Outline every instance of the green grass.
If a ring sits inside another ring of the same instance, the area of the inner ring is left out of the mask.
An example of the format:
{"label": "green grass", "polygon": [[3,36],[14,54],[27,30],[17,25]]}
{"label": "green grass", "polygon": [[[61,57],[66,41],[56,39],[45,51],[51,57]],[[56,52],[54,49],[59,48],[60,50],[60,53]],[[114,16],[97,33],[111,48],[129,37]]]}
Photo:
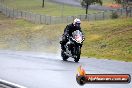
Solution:
{"label": "green grass", "polygon": [[[85,40],[82,49],[82,56],[91,57],[101,58],[105,58],[115,60],[128,61],[132,61],[132,18],[121,18],[123,19],[109,20],[99,21],[87,22],[83,21],[81,27],[82,25],[82,31],[83,29],[85,36]],[[61,37],[61,36],[66,25],[66,24],[51,25],[47,25],[33,24],[29,22],[23,20],[15,19],[11,19],[4,16],[0,14],[0,49],[15,50],[29,50],[31,51],[54,52],[58,51],[59,47],[59,37]]]}
{"label": "green grass", "polygon": [[[53,16],[63,16],[61,15],[66,16],[71,16],[80,15],[84,15],[85,13],[85,9],[81,8],[82,7],[77,7],[66,5],[64,3],[64,6],[61,4],[54,3],[50,2],[47,0],[45,2],[45,7],[43,8],[41,7],[42,3],[42,0],[5,0],[4,4],[5,4],[9,7],[14,8],[20,10],[28,11],[39,14],[45,14]],[[93,13],[98,12],[100,11],[94,10],[89,10],[89,13]]]}
{"label": "green grass", "polygon": [[[58,49],[59,37],[60,37],[64,27],[66,26],[64,24],[56,25],[46,25],[42,24],[40,25],[31,23],[24,20],[16,19],[11,19],[4,16],[0,14],[0,49],[11,50],[20,50],[35,51],[56,52]],[[49,36],[50,33],[53,36]]]}
{"label": "green grass", "polygon": [[[83,52],[82,55],[85,56],[89,57],[89,56],[93,57],[102,58],[108,58],[112,59],[128,61],[132,61],[132,18],[127,18],[129,19],[124,19],[110,20],[104,21],[90,22],[88,23],[84,22],[85,25],[82,27],[84,27],[84,31],[86,39],[84,42],[84,45],[82,51]],[[86,24],[88,25],[86,28]]]}

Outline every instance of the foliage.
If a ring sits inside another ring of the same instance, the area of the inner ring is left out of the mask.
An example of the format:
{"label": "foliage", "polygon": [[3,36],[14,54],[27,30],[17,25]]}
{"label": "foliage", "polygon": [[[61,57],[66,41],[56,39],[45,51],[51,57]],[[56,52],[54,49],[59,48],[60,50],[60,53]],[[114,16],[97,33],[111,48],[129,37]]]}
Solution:
{"label": "foliage", "polygon": [[112,12],[111,17],[113,19],[117,19],[119,16],[117,12]]}
{"label": "foliage", "polygon": [[116,3],[120,3],[120,5],[122,0],[115,0]]}
{"label": "foliage", "polygon": [[45,0],[41,0],[43,1],[42,4],[42,8],[44,8],[45,2]]}
{"label": "foliage", "polygon": [[129,11],[132,7],[131,8],[132,4],[132,1],[130,0],[115,0],[115,2],[122,5],[122,6],[126,11],[126,16],[128,16],[128,13]]}
{"label": "foliage", "polygon": [[86,17],[87,19],[88,10],[89,6],[93,4],[100,3],[98,4],[102,5],[102,0],[82,0],[81,3],[82,6],[86,8]]}

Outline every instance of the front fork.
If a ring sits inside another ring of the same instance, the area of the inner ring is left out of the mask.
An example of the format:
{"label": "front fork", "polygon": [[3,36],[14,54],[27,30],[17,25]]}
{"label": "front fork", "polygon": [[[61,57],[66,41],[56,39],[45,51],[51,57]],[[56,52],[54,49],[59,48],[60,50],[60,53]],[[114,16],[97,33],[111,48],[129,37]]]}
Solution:
{"label": "front fork", "polygon": [[81,54],[81,45],[75,45],[73,49],[72,55],[73,55],[77,56]]}

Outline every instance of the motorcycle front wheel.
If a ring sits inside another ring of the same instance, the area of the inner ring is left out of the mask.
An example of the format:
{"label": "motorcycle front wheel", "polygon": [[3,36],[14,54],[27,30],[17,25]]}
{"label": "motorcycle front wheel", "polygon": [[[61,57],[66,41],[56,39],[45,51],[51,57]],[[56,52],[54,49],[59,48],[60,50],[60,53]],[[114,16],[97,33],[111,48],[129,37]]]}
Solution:
{"label": "motorcycle front wheel", "polygon": [[77,47],[76,50],[76,57],[74,59],[75,62],[78,62],[80,58],[80,55],[81,51],[80,47]]}
{"label": "motorcycle front wheel", "polygon": [[80,57],[81,56],[76,56],[78,57],[74,58],[74,61],[77,62],[79,61]]}
{"label": "motorcycle front wheel", "polygon": [[61,50],[61,55],[63,60],[66,61],[67,61],[68,57],[67,54],[66,56],[63,50]]}

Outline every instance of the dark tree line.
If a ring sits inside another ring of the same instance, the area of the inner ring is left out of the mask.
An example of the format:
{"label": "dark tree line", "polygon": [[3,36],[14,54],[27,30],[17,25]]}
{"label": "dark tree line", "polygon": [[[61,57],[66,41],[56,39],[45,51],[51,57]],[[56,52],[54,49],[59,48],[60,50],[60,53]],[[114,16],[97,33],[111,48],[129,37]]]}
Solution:
{"label": "dark tree line", "polygon": [[42,3],[42,8],[44,8],[45,2],[44,4],[45,0],[43,0]]}
{"label": "dark tree line", "polygon": [[128,16],[128,13],[131,8],[132,10],[132,0],[115,0],[115,2],[122,5],[122,9],[123,7],[126,11],[126,16]]}
{"label": "dark tree line", "polygon": [[103,1],[102,3],[102,0],[81,0],[81,3],[82,7],[86,8],[86,17],[87,19],[88,10],[90,5],[94,4],[98,4],[97,3],[101,5],[102,5]]}

